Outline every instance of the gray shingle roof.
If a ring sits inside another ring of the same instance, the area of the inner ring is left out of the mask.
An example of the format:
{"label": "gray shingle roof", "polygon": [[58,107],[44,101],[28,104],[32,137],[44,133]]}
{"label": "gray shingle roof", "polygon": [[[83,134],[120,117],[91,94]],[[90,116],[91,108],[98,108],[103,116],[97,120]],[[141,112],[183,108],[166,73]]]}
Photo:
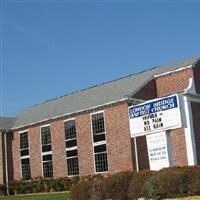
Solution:
{"label": "gray shingle roof", "polygon": [[16,120],[16,118],[6,117],[0,117],[0,131],[8,130],[11,129],[13,125]]}
{"label": "gray shingle roof", "polygon": [[200,56],[194,57],[171,64],[160,67],[153,68],[149,70],[141,72],[142,73],[135,74],[105,83],[74,93],[53,99],[43,103],[30,107],[26,109],[18,115],[13,127],[14,128],[22,127],[28,125],[43,121],[50,119],[67,115],[92,108],[118,101],[125,99],[125,96],[136,93],[142,86],[150,80],[156,75],[175,70],[184,67],[195,64],[200,60]]}

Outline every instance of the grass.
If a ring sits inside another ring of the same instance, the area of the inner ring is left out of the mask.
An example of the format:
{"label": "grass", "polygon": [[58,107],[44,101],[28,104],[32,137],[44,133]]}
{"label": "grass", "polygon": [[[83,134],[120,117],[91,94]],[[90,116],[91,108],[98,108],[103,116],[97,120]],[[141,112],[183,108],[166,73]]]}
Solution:
{"label": "grass", "polygon": [[0,200],[67,200],[67,192],[62,192],[64,193],[58,193],[46,194],[42,194],[26,195],[22,195],[8,196],[4,196],[0,197]]}
{"label": "grass", "polygon": [[200,200],[200,196],[190,196],[192,197],[187,197],[177,198],[165,199],[168,200]]}

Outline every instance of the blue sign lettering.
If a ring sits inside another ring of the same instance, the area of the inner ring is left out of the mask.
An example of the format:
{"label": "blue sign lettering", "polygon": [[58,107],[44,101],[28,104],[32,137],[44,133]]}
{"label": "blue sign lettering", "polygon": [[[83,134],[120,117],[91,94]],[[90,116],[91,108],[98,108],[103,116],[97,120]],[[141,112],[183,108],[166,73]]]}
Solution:
{"label": "blue sign lettering", "polygon": [[177,96],[175,94],[174,96],[168,97],[154,101],[144,104],[133,106],[129,108],[129,115],[130,119],[143,116],[144,115],[150,114],[158,112],[165,111],[170,109],[177,108],[178,106],[177,100]]}

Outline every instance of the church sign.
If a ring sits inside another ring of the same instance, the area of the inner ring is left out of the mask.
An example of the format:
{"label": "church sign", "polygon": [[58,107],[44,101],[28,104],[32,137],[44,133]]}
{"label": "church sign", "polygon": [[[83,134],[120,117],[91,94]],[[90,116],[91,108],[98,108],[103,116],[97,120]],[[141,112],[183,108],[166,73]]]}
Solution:
{"label": "church sign", "polygon": [[134,137],[142,135],[148,135],[146,134],[157,132],[164,131],[172,129],[179,128],[182,126],[180,109],[179,96],[177,95],[173,95],[167,97],[156,99],[151,100],[144,103],[132,106],[129,107],[129,118],[131,134],[131,137]]}

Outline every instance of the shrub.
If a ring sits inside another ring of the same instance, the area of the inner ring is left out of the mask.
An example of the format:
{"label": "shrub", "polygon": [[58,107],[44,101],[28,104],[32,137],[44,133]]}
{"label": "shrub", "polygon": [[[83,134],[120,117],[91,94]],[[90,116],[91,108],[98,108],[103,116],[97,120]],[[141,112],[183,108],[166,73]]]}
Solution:
{"label": "shrub", "polygon": [[141,193],[142,196],[148,199],[160,199],[159,185],[159,181],[157,177],[156,176],[152,176],[148,178],[145,182],[142,188]]}
{"label": "shrub", "polygon": [[13,194],[24,194],[31,193],[33,192],[33,188],[31,184],[31,182],[16,181],[12,181],[9,186],[10,190],[10,193]]}
{"label": "shrub", "polygon": [[129,184],[131,181],[133,177],[134,172],[126,171],[128,172],[120,172],[109,176],[106,180],[106,184],[107,198],[109,198],[115,200],[128,200],[128,194]]}
{"label": "shrub", "polygon": [[136,173],[135,172],[131,180],[128,191],[128,195],[129,199],[134,200],[139,198],[143,196],[142,191],[143,186],[145,182],[149,177],[153,176],[156,172],[151,171],[147,170],[146,170]]}
{"label": "shrub", "polygon": [[0,185],[0,195],[5,195],[6,193],[6,186],[1,184]]}
{"label": "shrub", "polygon": [[83,179],[79,181],[79,182],[72,186],[71,191],[69,197],[69,199],[76,200],[88,200],[90,198],[90,194],[89,191],[92,186],[92,182],[89,180]]}
{"label": "shrub", "polygon": [[147,198],[159,199],[177,197],[181,197],[191,195],[197,195],[199,191],[199,187],[198,187],[200,175],[200,168],[198,167],[171,167],[173,168],[168,168],[161,170],[153,176],[146,180],[142,190],[143,196]]}
{"label": "shrub", "polygon": [[100,175],[97,175],[93,176],[88,176],[80,178],[76,183],[72,185],[70,194],[69,195],[69,199],[74,200],[101,200],[105,199],[104,196],[105,196],[104,183],[104,177]]}
{"label": "shrub", "polygon": [[[12,194],[24,194],[28,193],[60,191],[71,190],[70,197],[71,200],[102,200],[106,199],[119,200],[133,200],[142,197],[149,199],[160,199],[176,197],[180,197],[194,195],[200,195],[200,166],[191,167],[175,167],[163,169],[157,172],[149,171],[148,170],[139,172],[139,173],[127,171],[128,172],[120,172],[115,174],[109,175],[107,177],[99,175],[83,177],[68,178],[48,179],[36,178],[30,181],[12,181],[9,186],[10,190]],[[6,187],[0,184],[0,195],[6,193]]]}
{"label": "shrub", "polygon": [[190,170],[192,171],[190,177],[190,181],[188,187],[188,195],[200,195],[200,166],[196,166],[194,170]]}
{"label": "shrub", "polygon": [[74,182],[72,179],[65,177],[66,178],[50,179],[43,179],[40,177],[39,177],[29,181],[21,181],[23,180],[18,181],[14,181],[10,182],[9,187],[11,195],[12,194],[24,194],[31,193],[46,192],[63,191],[70,190],[71,185],[77,180],[75,178]]}

